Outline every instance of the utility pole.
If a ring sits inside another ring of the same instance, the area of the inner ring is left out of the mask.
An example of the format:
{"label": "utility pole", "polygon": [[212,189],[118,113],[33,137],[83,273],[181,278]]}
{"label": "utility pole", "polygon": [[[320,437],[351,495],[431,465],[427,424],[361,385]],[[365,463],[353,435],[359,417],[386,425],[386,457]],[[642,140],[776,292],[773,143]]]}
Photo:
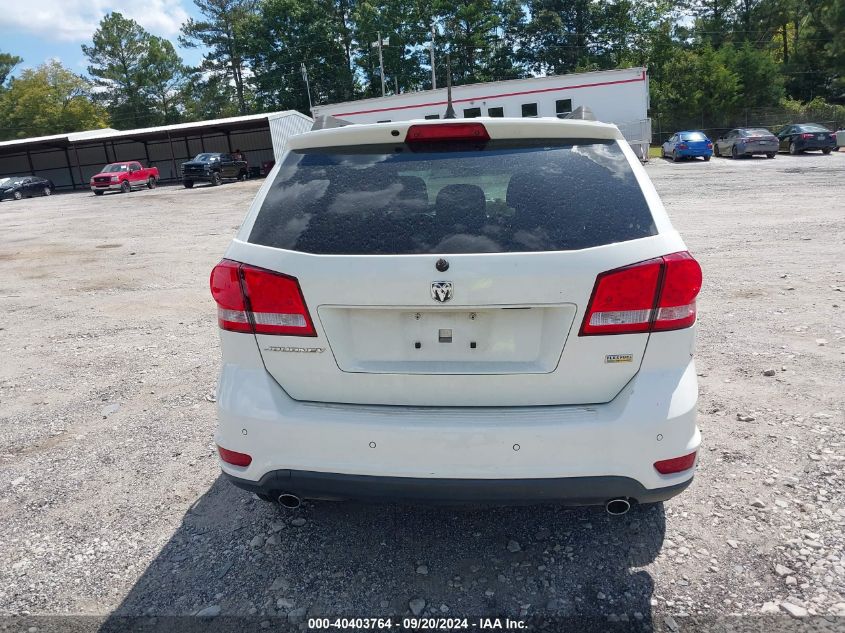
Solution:
{"label": "utility pole", "polygon": [[452,103],[452,80],[451,75],[450,54],[447,52],[446,57],[447,85],[447,109],[443,119],[453,119],[457,118]]}
{"label": "utility pole", "polygon": [[306,88],[308,96],[309,106],[309,112],[313,112],[313,108],[310,91],[310,86],[306,67],[303,61],[301,64],[301,70],[303,78],[306,84]]}
{"label": "utility pole", "polygon": [[[379,58],[380,71],[381,79],[381,88],[382,96],[385,97],[385,79],[383,58],[382,49],[383,42],[380,31],[378,34],[378,40],[376,43],[372,43],[371,46],[372,47],[378,46]],[[389,38],[386,38],[384,41],[385,46],[389,45]]]}
{"label": "utility pole", "polygon": [[432,85],[432,90],[436,89],[436,82],[435,59],[435,38],[436,32],[434,23],[432,23],[431,30],[430,55],[431,63]]}

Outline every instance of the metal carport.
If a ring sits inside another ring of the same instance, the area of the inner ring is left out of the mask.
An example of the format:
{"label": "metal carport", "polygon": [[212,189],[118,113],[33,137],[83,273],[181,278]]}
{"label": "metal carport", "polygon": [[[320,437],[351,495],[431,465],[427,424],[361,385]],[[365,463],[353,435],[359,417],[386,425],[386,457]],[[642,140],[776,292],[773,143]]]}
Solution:
{"label": "metal carport", "polygon": [[289,136],[307,131],[311,128],[312,119],[296,111],[285,111],[122,131],[106,129],[0,142],[0,177],[14,175],[36,175],[51,179],[58,189],[86,189],[91,176],[109,162],[135,160],[159,168],[162,182],[179,180],[179,164],[204,151],[231,152],[240,149],[252,167],[268,161],[279,160]]}

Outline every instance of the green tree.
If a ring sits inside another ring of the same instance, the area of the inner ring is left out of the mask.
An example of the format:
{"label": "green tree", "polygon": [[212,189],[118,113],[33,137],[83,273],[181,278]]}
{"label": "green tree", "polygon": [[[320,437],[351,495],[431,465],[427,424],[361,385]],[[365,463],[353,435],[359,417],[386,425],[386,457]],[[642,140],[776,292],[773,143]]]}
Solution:
{"label": "green tree", "polygon": [[740,81],[736,74],[727,68],[714,49],[708,44],[698,51],[679,49],[662,70],[662,82],[653,82],[653,104],[665,126],[671,124],[675,127],[708,127],[716,125],[724,125],[726,120],[734,116],[740,99],[739,90]]}
{"label": "green tree", "polygon": [[108,121],[107,113],[91,99],[92,86],[87,80],[64,67],[57,61],[52,61],[33,69],[27,69],[11,81],[8,89],[0,95],[0,121],[4,122],[4,128],[0,128],[0,134],[5,138],[23,138],[107,127]]}
{"label": "green tree", "polygon": [[729,70],[738,78],[738,106],[746,109],[750,108],[776,106],[784,95],[783,79],[778,65],[772,56],[770,50],[755,48],[747,39],[740,47],[736,48],[731,44],[723,46],[719,51],[718,56]]}
{"label": "green tree", "polygon": [[212,75],[206,78],[199,73],[195,73],[182,87],[178,96],[178,100],[182,106],[182,114],[184,119],[190,121],[196,121],[212,119],[223,117],[236,116],[240,114],[234,89],[230,82],[225,77],[218,75]]}
{"label": "green tree", "polygon": [[181,102],[182,89],[191,77],[189,70],[184,64],[171,42],[156,36],[150,36],[147,51],[144,57],[145,65],[144,77],[146,81],[145,92],[153,102],[157,115],[157,123],[173,123],[178,121],[180,117],[179,109]]}
{"label": "green tree", "polygon": [[193,0],[203,17],[198,20],[191,18],[182,25],[179,41],[184,47],[203,47],[209,50],[203,55],[201,70],[210,73],[224,76],[233,82],[240,113],[247,114],[247,68],[244,58],[244,45],[250,34],[245,26],[256,11],[258,4],[255,0]]}
{"label": "green tree", "polygon": [[83,45],[82,50],[89,61],[88,72],[93,78],[100,91],[101,98],[107,105],[116,126],[125,128],[140,127],[153,122],[152,105],[146,91],[148,79],[146,66],[151,36],[135,21],[115,12],[105,16],[94,34],[92,45]]}
{"label": "green tree", "polygon": [[0,52],[0,88],[3,86],[14,68],[23,61],[20,57],[7,53]]}
{"label": "green tree", "polygon": [[319,0],[264,0],[257,15],[251,18],[248,30],[252,37],[245,43],[246,55],[254,74],[252,79],[257,103],[264,109],[280,109],[293,108],[308,113],[309,101],[302,70],[303,63],[309,75],[311,97],[314,103],[327,103],[346,100],[353,96],[354,81],[343,42],[337,35],[336,16],[329,11],[326,3]]}

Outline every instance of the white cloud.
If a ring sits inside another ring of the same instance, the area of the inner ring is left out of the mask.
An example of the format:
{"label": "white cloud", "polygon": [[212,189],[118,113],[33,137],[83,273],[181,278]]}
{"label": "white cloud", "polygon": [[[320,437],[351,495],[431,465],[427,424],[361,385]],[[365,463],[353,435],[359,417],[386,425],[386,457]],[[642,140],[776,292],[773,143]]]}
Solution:
{"label": "white cloud", "polygon": [[136,21],[151,33],[174,40],[182,23],[189,17],[180,0],[39,0],[35,2],[13,2],[3,8],[4,28],[69,42],[85,43],[89,41],[103,16],[110,12],[118,12]]}

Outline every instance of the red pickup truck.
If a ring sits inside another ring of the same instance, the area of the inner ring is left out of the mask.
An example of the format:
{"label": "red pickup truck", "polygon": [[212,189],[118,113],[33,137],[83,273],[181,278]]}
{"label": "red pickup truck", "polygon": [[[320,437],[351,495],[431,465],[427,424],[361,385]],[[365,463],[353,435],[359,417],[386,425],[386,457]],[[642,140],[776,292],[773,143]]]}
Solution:
{"label": "red pickup truck", "polygon": [[133,161],[117,162],[106,165],[100,172],[92,177],[90,181],[90,186],[95,195],[100,195],[110,190],[127,193],[134,188],[141,188],[145,186],[151,189],[155,188],[159,177],[159,170],[155,167],[144,168],[139,162]]}

